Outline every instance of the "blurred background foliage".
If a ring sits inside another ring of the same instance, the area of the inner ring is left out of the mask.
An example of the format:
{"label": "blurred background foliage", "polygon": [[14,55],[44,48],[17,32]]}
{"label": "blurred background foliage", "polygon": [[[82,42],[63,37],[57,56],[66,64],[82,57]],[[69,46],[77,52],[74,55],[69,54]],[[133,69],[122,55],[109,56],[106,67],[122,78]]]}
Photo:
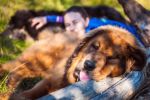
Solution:
{"label": "blurred background foliage", "polygon": [[[5,27],[6,27],[9,20],[12,15],[18,10],[23,9],[28,9],[41,10],[45,9],[43,10],[57,10],[62,11],[68,8],[73,5],[86,5],[90,6],[99,5],[107,5],[115,8],[123,14],[121,6],[118,4],[117,0],[0,0],[0,32],[2,32]],[[139,2],[147,8],[150,9],[150,0],[136,0]]]}
{"label": "blurred background foliage", "polygon": [[[113,7],[118,10],[121,14],[125,15],[121,7],[118,3],[117,0],[0,0],[0,34],[7,26],[7,22],[8,24],[9,20],[14,13],[18,10],[25,9],[42,10],[56,10],[63,11],[73,5],[85,5],[89,6],[102,5],[107,5]],[[14,40],[6,38],[0,37],[0,63],[3,63],[7,61],[15,58],[23,51],[26,46],[25,42],[24,41]],[[140,3],[145,7],[148,9],[150,9],[150,0],[136,0]]]}

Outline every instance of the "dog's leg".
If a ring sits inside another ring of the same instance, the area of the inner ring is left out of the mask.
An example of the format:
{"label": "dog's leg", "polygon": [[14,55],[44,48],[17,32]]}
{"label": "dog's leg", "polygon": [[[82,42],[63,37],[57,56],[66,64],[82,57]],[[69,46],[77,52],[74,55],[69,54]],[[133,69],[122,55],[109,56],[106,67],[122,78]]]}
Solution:
{"label": "dog's leg", "polygon": [[146,47],[149,47],[150,45],[150,11],[147,10],[141,5],[134,0],[118,0],[119,2],[122,6],[124,10],[124,11],[131,21],[133,25],[134,24],[137,28],[144,43]]}
{"label": "dog's leg", "polygon": [[33,100],[39,97],[47,94],[50,87],[49,82],[47,79],[45,79],[43,80],[38,83],[31,89],[27,90],[23,92],[18,95],[19,94],[12,94],[12,97],[11,95],[10,100]]}
{"label": "dog's leg", "polygon": [[98,68],[94,69],[94,71],[92,73],[92,79],[96,81],[99,81],[105,78],[110,75],[110,74],[114,68],[114,65],[109,65],[102,68],[103,69],[96,67]]}
{"label": "dog's leg", "polygon": [[28,99],[26,100],[30,99],[28,100],[33,100],[40,97],[45,95],[49,93],[50,92],[56,91],[57,90],[66,86],[65,82],[63,80],[63,75],[59,76],[57,72],[57,75],[55,75],[53,74],[44,79],[39,82],[32,88],[28,90],[26,90],[22,92],[18,95],[15,95],[15,94],[10,97],[11,98],[13,99],[11,100],[22,100],[22,98],[25,98],[25,100]]}
{"label": "dog's leg", "polygon": [[28,75],[29,75],[29,73],[25,73],[28,71],[26,67],[26,63],[21,62],[18,60],[13,60],[15,61],[11,61],[7,63],[0,65],[0,76],[3,76],[3,74],[7,73],[8,78],[7,79],[7,86],[10,88],[16,88],[19,82]]}
{"label": "dog's leg", "polygon": [[121,64],[120,60],[116,59],[113,59],[109,60],[105,66],[104,65],[102,69],[99,67],[95,68],[93,72],[92,73],[92,78],[97,81],[101,80],[107,77],[108,76],[115,77],[120,75],[124,73],[125,71],[125,67],[123,67],[123,64]]}
{"label": "dog's leg", "polygon": [[49,83],[50,82],[46,79],[45,79],[41,81],[35,85],[32,89],[25,91],[22,93],[20,94],[28,98],[33,99],[40,97],[47,94],[51,86]]}

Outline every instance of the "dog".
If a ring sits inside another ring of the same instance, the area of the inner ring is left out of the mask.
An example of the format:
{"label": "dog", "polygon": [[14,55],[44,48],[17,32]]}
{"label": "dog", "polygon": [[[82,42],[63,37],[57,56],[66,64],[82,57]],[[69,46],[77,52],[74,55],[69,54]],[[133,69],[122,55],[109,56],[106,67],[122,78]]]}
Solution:
{"label": "dog", "polygon": [[[55,15],[62,16],[63,14],[63,12],[59,11],[53,11],[55,10],[50,11],[46,11],[42,10],[38,11],[30,10],[18,10],[10,19],[10,20],[8,24],[8,27],[1,33],[5,36],[9,36],[10,38],[23,40],[27,40],[31,39],[36,40],[42,39],[38,36],[42,34],[43,34],[43,30],[45,31],[46,29],[47,33],[46,35],[49,33],[50,34],[61,32],[64,30],[64,25],[60,23],[49,23],[44,26],[38,30],[34,29],[36,28],[31,26],[31,22],[30,20],[35,17],[37,17],[49,15]],[[44,36],[46,37],[48,36]]]}
{"label": "dog", "polygon": [[[135,70],[141,71],[145,65],[146,61],[146,56],[144,51],[140,46],[133,35],[124,29],[113,26],[104,26],[96,29],[90,32],[87,37],[84,38],[77,46],[73,53],[69,58],[67,61],[65,66],[60,66],[62,67],[55,66],[51,71],[53,74],[48,77],[40,82],[31,89],[23,92],[16,96],[14,97],[17,99],[21,97],[25,98],[34,99],[44,95],[45,94],[54,90],[56,90],[79,81],[86,81],[92,79],[96,81],[99,81],[107,77],[115,77],[123,75]],[[61,75],[61,77],[59,73],[61,71],[63,71]]]}
{"label": "dog", "polygon": [[[37,41],[23,52],[18,58],[12,61],[6,62],[8,63],[2,64],[0,66],[0,75],[3,75],[4,72],[9,72],[9,78],[7,82],[8,87],[11,88],[16,88],[18,84],[23,79],[29,77],[35,77],[39,76],[45,78],[45,77],[51,75],[49,74],[54,72],[48,72],[55,69],[55,66],[65,66],[67,60],[70,55],[71,55],[79,40],[75,37],[71,37],[74,35],[70,33],[58,33],[56,34],[51,34],[51,36],[49,38]],[[60,73],[59,71],[56,71],[58,75],[62,73],[60,69]],[[63,68],[58,68],[61,69]]]}
{"label": "dog", "polygon": [[[70,59],[72,59],[69,63],[67,67],[66,76],[69,82],[69,83],[73,83],[77,81],[77,80],[92,79],[98,81],[105,78],[109,76],[114,77],[119,76],[125,73],[129,72],[133,70],[142,70],[146,62],[146,57],[142,50],[139,47],[133,36],[129,33],[121,29],[112,27],[113,26],[106,26],[105,27],[101,27],[98,31],[96,30],[93,31],[93,34],[89,34],[92,36],[87,37],[80,45],[77,49],[74,54]],[[142,62],[141,58],[145,59]]]}
{"label": "dog", "polygon": [[[19,10],[11,17],[9,23],[8,22],[8,27],[1,33],[4,35],[6,35],[10,37],[15,39],[28,40],[37,40],[42,39],[44,38],[49,36],[49,34],[52,34],[62,32],[64,31],[64,25],[60,23],[49,23],[45,25],[41,28],[37,30],[36,31],[35,27],[31,27],[31,24],[30,19],[34,18],[35,17],[50,15],[54,15],[63,16],[63,11],[59,11],[51,10],[53,11],[48,11],[40,10],[42,11],[26,10]],[[87,6],[83,6],[83,7],[87,12],[90,17],[95,17],[99,18],[103,17],[108,18],[114,20],[120,21],[124,23],[128,23],[127,22],[124,18],[118,11],[111,7],[105,6],[97,6],[93,7]],[[46,32],[44,31],[43,33],[43,30],[46,30]],[[41,37],[42,34],[42,38]]]}

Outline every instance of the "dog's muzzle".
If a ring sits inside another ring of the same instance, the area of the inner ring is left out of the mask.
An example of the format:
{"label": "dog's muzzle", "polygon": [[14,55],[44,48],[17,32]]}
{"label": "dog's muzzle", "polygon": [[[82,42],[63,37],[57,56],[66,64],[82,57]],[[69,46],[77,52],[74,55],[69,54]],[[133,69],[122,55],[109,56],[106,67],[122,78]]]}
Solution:
{"label": "dog's muzzle", "polygon": [[91,71],[95,69],[96,65],[95,66],[95,61],[90,60],[86,60],[84,63],[84,69],[88,71]]}
{"label": "dog's muzzle", "polygon": [[76,68],[75,73],[74,73],[77,78],[77,81],[83,81],[90,80],[91,79],[90,72],[91,71],[93,71],[94,70],[96,66],[96,62],[92,60],[85,60],[83,64],[83,68],[82,66],[81,68],[82,64],[79,64],[80,67]]}

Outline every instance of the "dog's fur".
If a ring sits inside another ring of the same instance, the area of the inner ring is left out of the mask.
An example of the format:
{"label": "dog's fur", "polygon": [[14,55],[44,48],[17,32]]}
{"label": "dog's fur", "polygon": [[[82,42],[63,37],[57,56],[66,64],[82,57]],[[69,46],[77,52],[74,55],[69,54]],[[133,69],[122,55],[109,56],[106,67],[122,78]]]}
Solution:
{"label": "dog's fur", "polygon": [[[76,50],[74,54],[70,59],[72,60],[70,61],[68,61],[67,69],[66,73],[67,79],[69,82],[69,83],[73,83],[77,81],[80,75],[76,75],[76,73],[80,74],[81,71],[85,71],[85,74],[89,74],[89,78],[91,78],[97,81],[98,81],[108,76],[112,76],[111,77],[122,75],[124,73],[129,72],[132,70],[142,70],[146,62],[145,54],[143,52],[139,47],[135,39],[131,34],[124,30],[117,28],[118,27],[115,28],[111,26],[103,26],[105,27],[100,27],[98,31],[98,29],[93,31],[93,34],[89,34],[92,35],[88,37],[84,40],[83,41]],[[89,61],[90,64],[86,64],[86,61]],[[94,67],[91,71],[90,67]],[[145,60],[141,60],[142,57]]]}
{"label": "dog's fur", "polygon": [[[31,27],[31,22],[29,20],[32,18],[41,16],[52,15],[57,15],[62,16],[63,14],[63,12],[57,11],[48,11],[40,10],[42,11],[25,10],[19,10],[21,11],[17,11],[11,18],[9,22],[8,28],[6,28],[4,32],[1,34],[8,35],[13,38],[21,39],[25,40],[28,39],[32,39],[30,38],[37,40],[35,39],[40,39],[39,35],[44,33],[42,31],[43,29],[47,29],[49,32],[46,33],[55,33],[64,31],[64,25],[60,23],[49,23],[42,27],[41,29],[37,30],[36,31],[35,27]],[[105,17],[114,20],[120,21],[126,23],[128,22],[121,16],[121,15],[118,11],[113,8],[106,6],[94,6],[96,7],[83,6],[87,12],[90,17],[99,17],[97,18]],[[43,36],[46,37],[48,36]]]}
{"label": "dog's fur", "polygon": [[[23,78],[28,77],[35,77],[40,76],[45,78],[46,76],[53,75],[56,73],[59,75],[57,76],[61,76],[63,71],[62,68],[58,68],[66,65],[66,61],[70,55],[71,55],[79,40],[75,37],[72,37],[72,35],[65,33],[59,33],[57,34],[51,34],[50,38],[44,39],[36,42],[24,51],[16,60],[8,62],[5,64],[0,65],[0,75],[1,73],[1,76],[4,71],[8,71],[10,72],[8,81],[7,83],[9,87],[11,87],[15,88],[17,85]],[[52,71],[53,69],[54,71],[54,72]],[[62,70],[59,70],[60,69]],[[51,71],[53,72],[50,72]]]}
{"label": "dog's fur", "polygon": [[[127,73],[133,70],[142,70],[145,65],[146,61],[146,57],[144,52],[140,47],[134,37],[127,31],[123,29],[117,27],[107,26],[103,26],[105,27],[98,28],[90,32],[88,36],[78,45],[74,52],[70,57],[67,62],[66,67],[62,65],[58,66],[53,66],[54,69],[51,69],[51,72],[49,77],[43,80],[33,88],[20,94],[19,97],[23,97],[24,96],[28,98],[34,99],[43,95],[49,91],[62,88],[70,84],[72,84],[80,80],[82,80],[81,77],[80,72],[85,71],[90,80],[91,79],[98,81],[105,78],[109,76],[113,77],[123,75],[121,74]],[[93,61],[95,66],[92,70],[88,70],[87,66],[84,66],[87,64],[85,64],[87,60],[92,61]],[[62,72],[61,74],[59,73]]]}

